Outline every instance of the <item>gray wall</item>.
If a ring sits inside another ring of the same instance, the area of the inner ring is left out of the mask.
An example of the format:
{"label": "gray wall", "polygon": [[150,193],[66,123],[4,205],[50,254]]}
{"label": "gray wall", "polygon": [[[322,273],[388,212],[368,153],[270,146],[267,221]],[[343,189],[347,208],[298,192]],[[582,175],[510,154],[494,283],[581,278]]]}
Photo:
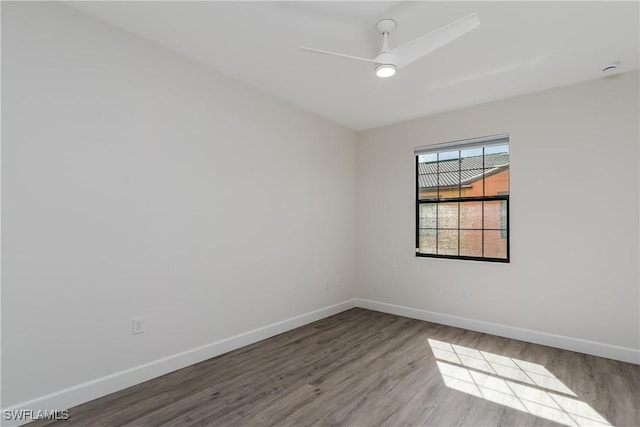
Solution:
{"label": "gray wall", "polygon": [[[358,158],[358,297],[386,303],[635,349],[639,347],[638,225],[639,186],[638,163],[639,148],[638,72],[565,87],[368,131],[360,135]],[[501,264],[415,257],[415,184],[413,147],[495,134],[511,133],[510,158],[511,264]]]}
{"label": "gray wall", "polygon": [[[355,134],[208,70],[163,49],[55,3],[2,3],[2,319],[3,407],[110,374],[352,298],[355,286],[356,138]],[[146,317],[147,332],[132,337],[132,320],[134,316]]]}

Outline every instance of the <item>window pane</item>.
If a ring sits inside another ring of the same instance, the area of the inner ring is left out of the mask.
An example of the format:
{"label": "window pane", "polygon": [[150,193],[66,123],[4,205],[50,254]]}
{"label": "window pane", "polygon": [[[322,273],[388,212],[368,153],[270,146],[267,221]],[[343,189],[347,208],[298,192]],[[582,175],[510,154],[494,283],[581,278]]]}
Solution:
{"label": "window pane", "polygon": [[509,194],[509,149],[508,145],[501,145],[503,146],[485,147],[484,165],[485,171],[485,195],[492,195]]}
{"label": "window pane", "polygon": [[438,229],[438,254],[443,255],[458,255],[458,230],[446,230]]}
{"label": "window pane", "polygon": [[461,171],[461,197],[479,197],[483,196],[483,169],[473,169],[471,170],[465,170]]}
{"label": "window pane", "polygon": [[419,155],[418,158],[419,163],[436,162],[437,160],[437,153],[431,153],[427,154]]}
{"label": "window pane", "polygon": [[424,199],[437,198],[438,196],[437,188],[438,182],[438,174],[420,174],[418,177],[419,192],[418,195],[419,199]]}
{"label": "window pane", "polygon": [[478,169],[483,169],[483,148],[481,147],[479,148],[475,148],[463,150],[461,152],[461,170]]}
{"label": "window pane", "polygon": [[437,208],[436,204],[430,203],[423,203],[419,205],[419,228],[436,228],[437,226],[436,218]]}
{"label": "window pane", "polygon": [[460,229],[482,229],[482,202],[464,202],[460,204]]}
{"label": "window pane", "polygon": [[509,166],[507,165],[492,169],[487,169],[485,172],[485,195],[489,196],[496,195],[504,195],[509,194]]}
{"label": "window pane", "polygon": [[502,237],[502,230],[485,230],[484,233],[484,257],[495,258],[506,258],[507,250],[507,239]]}
{"label": "window pane", "polygon": [[437,174],[438,170],[437,161],[424,162],[420,161],[419,160],[418,167],[418,173],[421,174]]}
{"label": "window pane", "polygon": [[484,148],[484,151],[485,155],[498,154],[504,155],[508,155],[509,153],[509,147],[508,143],[503,145],[489,146]]}
{"label": "window pane", "polygon": [[459,161],[460,151],[456,150],[454,151],[444,152],[438,153],[438,172],[449,172],[456,171],[460,170]]}
{"label": "window pane", "polygon": [[458,229],[458,203],[456,202],[454,203],[438,203],[438,223],[437,227],[441,229],[444,228],[451,228]]}
{"label": "window pane", "polygon": [[482,230],[460,230],[460,256],[473,256],[482,257]]}
{"label": "window pane", "polygon": [[507,216],[508,216],[507,211],[507,201],[501,201],[501,211],[500,218],[502,233],[502,238],[507,238],[506,232],[507,232],[508,225]]}
{"label": "window pane", "polygon": [[451,172],[442,172],[438,174],[439,194],[439,198],[455,198],[459,197],[460,175],[460,171],[453,171]]}
{"label": "window pane", "polygon": [[484,229],[506,229],[506,201],[498,200],[484,202]]}
{"label": "window pane", "polygon": [[419,252],[425,254],[436,254],[436,234],[437,234],[435,229],[419,229]]}

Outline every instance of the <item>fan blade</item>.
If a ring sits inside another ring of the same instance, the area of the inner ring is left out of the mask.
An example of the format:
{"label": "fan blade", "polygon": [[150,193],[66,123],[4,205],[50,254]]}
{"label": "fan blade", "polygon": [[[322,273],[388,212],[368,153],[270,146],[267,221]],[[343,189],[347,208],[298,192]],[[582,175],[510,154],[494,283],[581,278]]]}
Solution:
{"label": "fan blade", "polygon": [[338,53],[322,50],[306,47],[302,46],[301,49],[306,51],[323,54],[338,56],[357,60],[375,63],[376,61],[371,59],[353,56],[344,54]]}
{"label": "fan blade", "polygon": [[478,15],[474,13],[451,23],[390,50],[389,53],[393,54],[397,59],[397,67],[401,68],[413,62],[458,38],[479,26],[480,22]]}

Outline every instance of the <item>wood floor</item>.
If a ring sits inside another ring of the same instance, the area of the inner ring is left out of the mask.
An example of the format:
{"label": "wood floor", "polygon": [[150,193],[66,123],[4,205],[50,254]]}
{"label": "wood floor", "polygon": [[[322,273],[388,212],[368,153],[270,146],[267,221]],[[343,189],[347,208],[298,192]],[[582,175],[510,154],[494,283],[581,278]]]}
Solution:
{"label": "wood floor", "polygon": [[73,408],[68,421],[54,423],[38,422],[30,425],[117,426],[329,426],[394,426],[417,425],[440,426],[520,426],[593,425],[640,426],[640,368],[635,365],[362,309],[353,309]]}

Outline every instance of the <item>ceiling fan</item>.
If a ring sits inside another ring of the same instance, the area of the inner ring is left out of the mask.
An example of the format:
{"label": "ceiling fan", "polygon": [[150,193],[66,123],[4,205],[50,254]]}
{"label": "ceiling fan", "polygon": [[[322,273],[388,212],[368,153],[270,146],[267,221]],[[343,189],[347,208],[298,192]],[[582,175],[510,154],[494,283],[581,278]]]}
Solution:
{"label": "ceiling fan", "polygon": [[377,22],[376,28],[383,36],[382,48],[376,57],[372,59],[348,55],[329,51],[306,47],[300,47],[306,51],[337,56],[374,63],[376,75],[383,78],[393,76],[397,70],[402,68],[458,38],[479,26],[480,22],[478,15],[474,13],[392,49],[389,46],[388,40],[389,34],[398,26],[393,19],[383,19]]}

